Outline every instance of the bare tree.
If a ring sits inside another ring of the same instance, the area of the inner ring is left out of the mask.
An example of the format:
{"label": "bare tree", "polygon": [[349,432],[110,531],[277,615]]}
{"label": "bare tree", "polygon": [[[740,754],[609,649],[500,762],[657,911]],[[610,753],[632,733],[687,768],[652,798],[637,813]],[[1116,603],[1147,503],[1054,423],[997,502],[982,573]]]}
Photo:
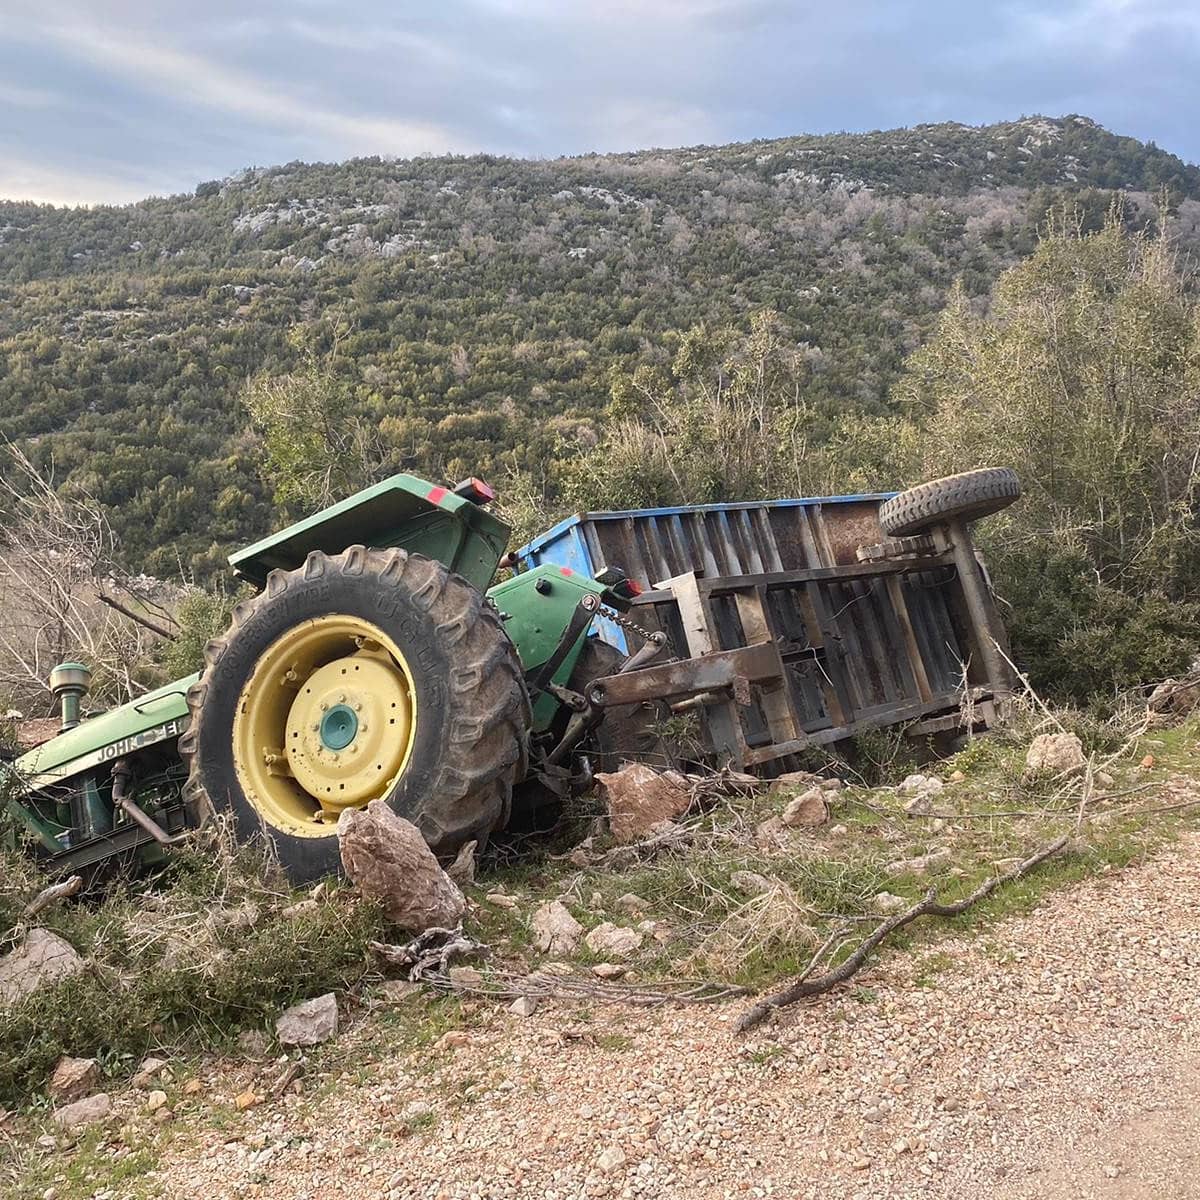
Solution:
{"label": "bare tree", "polygon": [[171,635],[172,616],[154,595],[158,581],[128,576],[116,562],[117,541],[104,509],[93,497],[76,489],[59,491],[50,474],[44,476],[21,449],[8,445],[10,471],[0,478],[0,599],[5,611],[0,626],[0,686],[14,703],[33,709],[49,706],[48,672],[57,663],[78,657],[93,669],[95,690],[113,700],[126,700],[146,690],[140,679],[154,642]]}

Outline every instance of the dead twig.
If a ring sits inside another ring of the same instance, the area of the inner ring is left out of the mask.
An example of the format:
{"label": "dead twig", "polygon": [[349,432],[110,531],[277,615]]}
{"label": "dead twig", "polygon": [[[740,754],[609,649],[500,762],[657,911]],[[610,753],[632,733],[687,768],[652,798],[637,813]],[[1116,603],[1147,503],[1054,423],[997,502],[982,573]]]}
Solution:
{"label": "dead twig", "polygon": [[82,887],[83,881],[81,876],[73,875],[65,881],[48,886],[26,905],[21,914],[21,921],[27,921],[58,901],[78,894]]}
{"label": "dead twig", "polygon": [[844,928],[836,929],[801,975],[786,988],[757,1002],[737,1022],[734,1033],[743,1033],[759,1025],[774,1011],[808,997],[824,993],[849,979],[861,969],[873,951],[890,935],[923,916],[955,917],[959,915],[989,895],[1000,886],[1021,877],[1064,848],[1076,833],[1076,827],[1052,841],[1005,873],[988,880],[963,900],[948,904],[938,902],[935,888],[930,888],[920,902],[880,923],[858,948],[837,966],[812,979],[812,971],[833,942],[845,934]]}

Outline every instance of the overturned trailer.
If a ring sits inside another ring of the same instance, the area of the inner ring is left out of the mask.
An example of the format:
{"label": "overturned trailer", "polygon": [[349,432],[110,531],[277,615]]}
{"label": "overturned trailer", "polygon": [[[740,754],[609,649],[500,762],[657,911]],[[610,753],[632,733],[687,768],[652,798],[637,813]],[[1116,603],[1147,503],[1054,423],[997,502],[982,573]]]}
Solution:
{"label": "overturned trailer", "polygon": [[983,563],[972,544],[968,522],[1016,500],[1020,488],[1012,471],[997,469],[937,480],[903,494],[887,493],[576,514],[516,552],[525,568],[553,561],[593,576],[618,567],[643,586],[626,619],[598,621],[595,635],[624,654],[657,640],[676,661],[632,670],[592,684],[589,700],[606,708],[673,697],[699,714],[713,755],[742,769],[791,770],[793,756],[811,747],[849,739],[869,729],[900,725],[917,738],[990,725],[1014,682],[1004,629]]}

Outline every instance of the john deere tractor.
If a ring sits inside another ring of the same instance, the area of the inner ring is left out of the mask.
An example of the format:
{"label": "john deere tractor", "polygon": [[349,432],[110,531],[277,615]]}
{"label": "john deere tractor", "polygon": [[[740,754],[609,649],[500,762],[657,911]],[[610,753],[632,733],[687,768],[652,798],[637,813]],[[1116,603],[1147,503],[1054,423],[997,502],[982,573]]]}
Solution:
{"label": "john deere tractor", "polygon": [[[515,784],[530,780],[530,730],[566,732],[572,695],[554,696],[575,667],[592,619],[602,604],[625,607],[622,577],[600,581],[557,567],[539,567],[492,587],[510,529],[487,509],[491,489],[474,479],[452,489],[400,474],[230,556],[235,572],[259,591],[235,608],[230,629],[206,647],[203,671],[87,721],[77,720],[89,673],[83,664],[63,664],[50,686],[62,699],[63,733],[17,760],[10,812],[54,870],[64,872],[159,855],[216,812],[230,814],[240,840],[265,834],[291,878],[302,883],[338,869],[336,826],[340,812],[381,797],[416,824],[438,854],[451,854],[472,838],[481,841],[509,820]],[[561,791],[570,785],[569,771],[544,761],[536,784]]]}

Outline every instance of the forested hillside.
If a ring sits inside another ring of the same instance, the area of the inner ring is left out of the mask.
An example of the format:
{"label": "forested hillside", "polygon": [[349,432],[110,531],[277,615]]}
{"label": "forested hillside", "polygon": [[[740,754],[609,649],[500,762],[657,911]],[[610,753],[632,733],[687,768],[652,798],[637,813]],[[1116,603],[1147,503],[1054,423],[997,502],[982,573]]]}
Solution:
{"label": "forested hillside", "polygon": [[679,332],[697,324],[745,323],[756,309],[775,309],[799,357],[809,438],[819,444],[833,415],[849,408],[881,414],[905,357],[926,339],[956,277],[980,305],[1000,272],[1031,251],[1045,211],[1066,194],[1099,224],[1116,188],[1125,193],[1125,221],[1137,228],[1155,216],[1161,194],[1170,202],[1170,230],[1184,250],[1200,247],[1200,171],[1153,147],[1111,134],[1081,117],[970,128],[958,125],[536,162],[481,157],[277,166],[199,185],[195,194],[85,211],[0,203],[0,435],[21,443],[37,463],[84,485],[109,509],[129,565],[162,575],[213,570],[231,545],[277,524],[274,499],[260,469],[263,450],[241,400],[248,378],[297,370],[318,355],[357,414],[378,430],[377,470],[408,468],[449,477],[520,469],[539,479],[553,456],[596,441],[614,379],[629,379],[640,364],[669,362]]}

